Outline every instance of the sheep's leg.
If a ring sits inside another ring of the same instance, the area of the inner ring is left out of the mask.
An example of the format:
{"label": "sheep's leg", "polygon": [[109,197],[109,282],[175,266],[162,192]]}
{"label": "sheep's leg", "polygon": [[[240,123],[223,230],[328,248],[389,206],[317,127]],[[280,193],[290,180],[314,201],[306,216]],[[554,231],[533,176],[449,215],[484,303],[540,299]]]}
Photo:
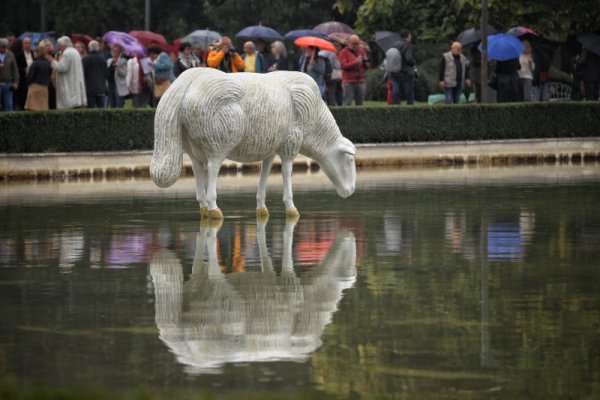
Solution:
{"label": "sheep's leg", "polygon": [[208,217],[215,219],[222,219],[223,215],[221,211],[217,206],[216,200],[217,198],[217,178],[223,159],[214,159],[208,161],[207,168],[207,172],[208,179],[206,189],[206,199],[208,206]]}
{"label": "sheep's leg", "polygon": [[257,216],[261,217],[265,217],[269,215],[268,209],[266,207],[266,188],[267,180],[271,170],[274,157],[270,157],[262,161],[261,169],[261,173],[259,181],[257,194],[256,198],[257,202]]}
{"label": "sheep's leg", "polygon": [[208,217],[208,204],[206,199],[207,183],[207,174],[206,163],[202,163],[192,158],[192,168],[194,175],[196,183],[196,198],[199,203],[200,209],[200,213],[202,218]]}
{"label": "sheep's leg", "polygon": [[293,202],[292,183],[291,179],[292,175],[293,164],[291,159],[282,159],[281,164],[282,173],[283,181],[283,201],[285,205],[286,209],[286,214],[288,217],[292,217],[296,218],[300,216]]}

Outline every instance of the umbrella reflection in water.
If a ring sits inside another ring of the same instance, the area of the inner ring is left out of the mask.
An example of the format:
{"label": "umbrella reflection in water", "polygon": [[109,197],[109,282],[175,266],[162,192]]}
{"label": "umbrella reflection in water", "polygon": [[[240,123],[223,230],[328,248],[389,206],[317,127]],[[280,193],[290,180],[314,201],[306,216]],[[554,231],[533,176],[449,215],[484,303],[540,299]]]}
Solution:
{"label": "umbrella reflection in water", "polygon": [[276,273],[267,248],[265,229],[266,222],[257,222],[257,238],[262,271],[224,274],[218,265],[217,252],[217,233],[220,227],[203,221],[197,237],[195,255],[190,279],[184,282],[181,262],[172,251],[163,251],[153,258],[150,267],[156,298],[156,321],[160,338],[176,356],[190,374],[219,373],[226,362],[303,361],[321,345],[321,336],[326,325],[330,323],[345,290],[353,286],[356,279],[356,246],[353,234],[347,231],[339,231],[322,264],[299,276],[295,274],[292,253],[295,221],[287,221],[283,234],[282,268],[280,273]]}

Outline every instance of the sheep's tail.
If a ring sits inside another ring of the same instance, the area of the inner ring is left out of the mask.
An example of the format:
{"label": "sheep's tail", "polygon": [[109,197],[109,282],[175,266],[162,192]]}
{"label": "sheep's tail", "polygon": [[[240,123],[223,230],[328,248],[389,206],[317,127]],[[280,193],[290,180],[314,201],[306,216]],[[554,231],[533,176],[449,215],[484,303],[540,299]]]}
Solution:
{"label": "sheep's tail", "polygon": [[150,165],[150,175],[155,184],[160,187],[168,187],[174,184],[180,175],[183,162],[183,125],[181,108],[183,100],[191,82],[190,81],[191,76],[182,74],[177,79],[162,96],[156,110],[154,122],[154,147],[152,159]]}

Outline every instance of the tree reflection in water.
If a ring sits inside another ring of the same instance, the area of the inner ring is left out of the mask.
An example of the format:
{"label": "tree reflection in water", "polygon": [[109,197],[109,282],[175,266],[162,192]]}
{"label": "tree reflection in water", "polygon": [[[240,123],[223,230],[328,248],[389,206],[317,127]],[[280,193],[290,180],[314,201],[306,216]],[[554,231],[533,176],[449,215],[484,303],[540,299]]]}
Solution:
{"label": "tree reflection in water", "polygon": [[250,271],[225,274],[219,265],[217,254],[217,234],[221,226],[220,222],[202,221],[196,240],[196,250],[190,279],[185,282],[181,263],[173,251],[162,251],[153,257],[150,268],[156,299],[155,317],[160,339],[169,347],[190,374],[219,373],[225,363],[267,361],[303,361],[321,345],[321,336],[325,327],[331,320],[345,289],[352,287],[356,279],[356,247],[354,235],[348,231],[339,231],[335,240],[321,264],[300,277],[295,273],[292,252],[295,220],[288,220],[283,231],[283,247],[281,272],[277,273],[266,246],[266,220],[257,222],[256,234],[260,256],[261,271]]}

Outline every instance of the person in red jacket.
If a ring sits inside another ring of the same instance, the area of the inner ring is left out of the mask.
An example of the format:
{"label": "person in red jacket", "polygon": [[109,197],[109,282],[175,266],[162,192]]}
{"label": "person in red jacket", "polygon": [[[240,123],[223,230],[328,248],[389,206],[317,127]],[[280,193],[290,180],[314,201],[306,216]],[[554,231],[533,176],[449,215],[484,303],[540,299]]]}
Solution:
{"label": "person in red jacket", "polygon": [[362,105],[365,97],[366,88],[365,77],[365,70],[370,67],[368,56],[365,51],[361,46],[360,38],[356,35],[351,35],[347,42],[348,46],[341,50],[338,56],[342,69],[343,105],[351,105],[354,103],[358,106]]}

